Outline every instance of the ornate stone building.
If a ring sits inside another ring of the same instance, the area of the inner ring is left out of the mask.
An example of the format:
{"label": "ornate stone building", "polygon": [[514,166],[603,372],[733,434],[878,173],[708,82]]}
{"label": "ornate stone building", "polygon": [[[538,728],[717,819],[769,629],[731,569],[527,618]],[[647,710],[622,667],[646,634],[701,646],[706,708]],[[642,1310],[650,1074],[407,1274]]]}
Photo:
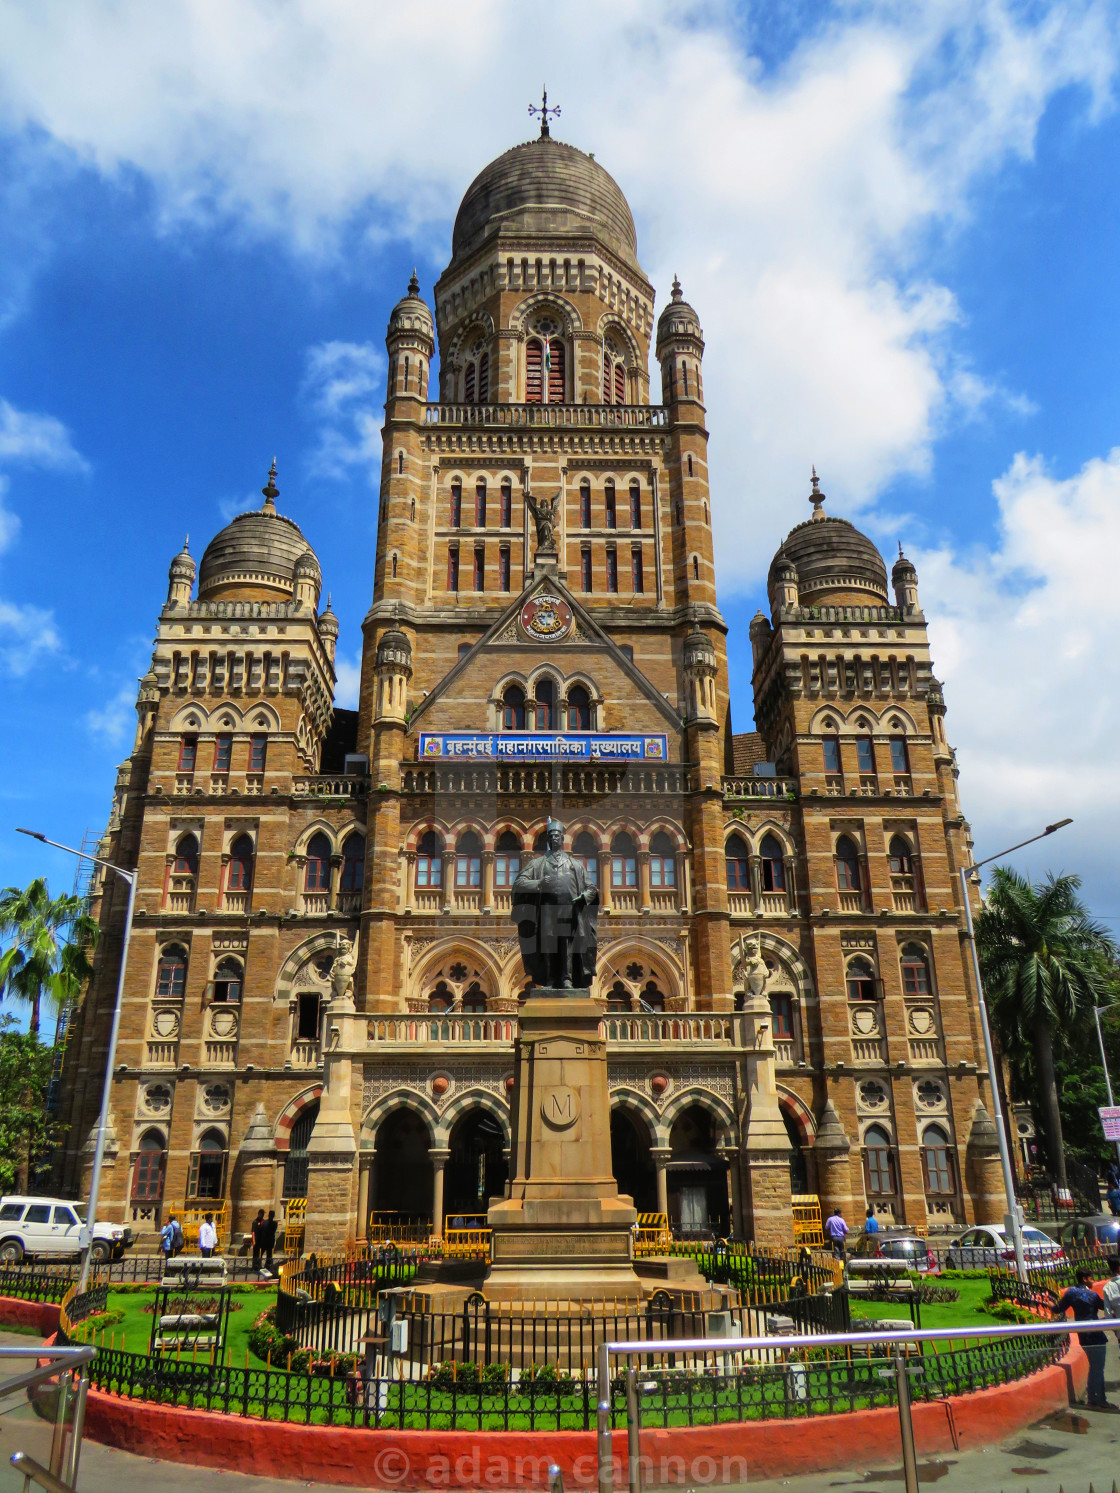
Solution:
{"label": "ornate stone building", "polygon": [[[546,134],[491,162],[466,191],[431,313],[414,278],[391,316],[378,536],[357,713],[332,709],[337,618],[321,605],[320,566],[298,526],[277,511],[274,472],[261,509],[237,517],[208,545],[198,571],[186,550],[173,561],[131,758],[121,767],[104,853],[141,871],[113,1096],[104,1211],[151,1232],[168,1208],[223,1202],[235,1233],[262,1207],[306,1197],[309,1246],[361,1234],[372,1212],[443,1220],[481,1211],[506,1182],[513,1039],[525,983],[509,914],[511,883],[555,816],[601,891],[599,997],[609,1046],[615,1174],[640,1208],[668,1212],[678,1229],[788,1240],[791,1187],[860,1218],[867,1199],[883,1216],[931,1226],[1000,1216],[999,1173],[954,874],[970,850],[913,568],[900,554],[891,580],[874,545],[843,518],[827,515],[814,477],[811,516],[784,540],[769,573],[770,614],[752,622],[756,732],[733,735],[723,619],[717,605],[708,476],[701,323],[677,284],[658,318],[625,197],[601,164]],[[98,888],[104,936],[67,1056],[65,1186],[84,1182],[119,958],[124,899],[111,879]],[[661,403],[650,403],[649,353],[656,361]],[[428,385],[438,341],[438,398]]]}

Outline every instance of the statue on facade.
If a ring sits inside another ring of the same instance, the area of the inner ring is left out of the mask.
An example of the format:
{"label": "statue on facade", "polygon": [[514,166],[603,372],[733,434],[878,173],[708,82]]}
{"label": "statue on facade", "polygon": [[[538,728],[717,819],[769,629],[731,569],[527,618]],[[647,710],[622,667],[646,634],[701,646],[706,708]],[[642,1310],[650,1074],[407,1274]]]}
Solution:
{"label": "statue on facade", "polygon": [[761,997],[771,976],[771,972],[761,956],[760,942],[757,936],[749,940],[740,939],[740,964],[746,997],[750,1001],[754,1001]]}
{"label": "statue on facade", "polygon": [[556,551],[556,530],[559,519],[561,493],[559,489],[551,499],[538,498],[526,491],[525,500],[535,522],[538,550]]}
{"label": "statue on facade", "polygon": [[589,989],[595,973],[597,954],[598,889],[589,879],[583,864],[564,849],[564,824],[550,819],[546,830],[547,852],[531,860],[521,871],[512,888],[511,915],[517,926],[524,970],[535,985],[556,990]]}
{"label": "statue on facade", "polygon": [[344,937],[339,940],[338,952],[330,969],[331,999],[333,1004],[340,1005],[353,1002],[354,976],[357,964],[357,955],[351,942]]}

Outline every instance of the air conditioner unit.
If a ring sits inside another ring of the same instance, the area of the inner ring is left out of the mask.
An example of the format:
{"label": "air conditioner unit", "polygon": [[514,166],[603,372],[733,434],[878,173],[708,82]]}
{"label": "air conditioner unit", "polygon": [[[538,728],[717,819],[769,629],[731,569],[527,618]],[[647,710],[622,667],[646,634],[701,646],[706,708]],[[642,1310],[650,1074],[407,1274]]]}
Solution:
{"label": "air conditioner unit", "polygon": [[347,753],[344,758],[344,775],[368,776],[369,770],[369,759],[366,755]]}

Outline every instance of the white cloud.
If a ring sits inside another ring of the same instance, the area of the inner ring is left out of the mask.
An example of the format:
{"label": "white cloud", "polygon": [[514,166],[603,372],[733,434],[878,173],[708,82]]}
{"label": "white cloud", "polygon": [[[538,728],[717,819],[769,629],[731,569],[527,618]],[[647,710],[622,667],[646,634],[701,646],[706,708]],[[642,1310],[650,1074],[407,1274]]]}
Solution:
{"label": "white cloud", "polygon": [[7,477],[0,475],[0,554],[7,550],[14,541],[20,526],[19,517],[4,506],[4,500],[9,485]]}
{"label": "white cloud", "polygon": [[15,604],[0,599],[0,671],[19,677],[27,675],[45,655],[57,652],[62,645],[57,632],[53,612],[36,606]]}
{"label": "white cloud", "polygon": [[354,467],[364,468],[373,482],[379,481],[381,458],[381,437],[379,411],[384,402],[385,358],[371,343],[354,343],[334,340],[316,345],[308,350],[302,395],[320,423],[319,440],[309,460],[313,473],[336,478],[349,476]]}
{"label": "white cloud", "polygon": [[1023,853],[1020,861],[1036,870],[1047,864],[1085,872],[1101,911],[1120,915],[1120,882],[1113,850],[1120,837],[1120,782],[1115,771],[1120,737],[1120,592],[1115,579],[1116,556],[1120,553],[1120,451],[1120,447],[1065,480],[1050,475],[1041,459],[1020,454],[993,487],[999,510],[998,543],[990,553],[957,554],[945,549],[918,556],[921,595],[928,614],[936,670],[946,681],[948,734],[959,750],[964,811],[973,820],[979,857],[1018,840],[1060,817],[1073,816],[1076,823],[1051,842]]}
{"label": "white cloud", "polygon": [[118,746],[126,742],[133,734],[136,723],[135,706],[137,694],[136,686],[125,683],[101,709],[94,708],[86,713],[85,724],[89,733],[109,746]]}
{"label": "white cloud", "polygon": [[0,462],[21,462],[51,469],[81,471],[87,470],[87,463],[74,447],[65,425],[54,416],[18,410],[5,399],[0,398]]}
{"label": "white cloud", "polygon": [[361,654],[360,650],[350,659],[345,658],[340,654],[336,656],[335,665],[337,680],[335,695],[335,704],[341,709],[357,709],[359,698],[361,667]]}
{"label": "white cloud", "polygon": [[[229,216],[250,232],[279,234],[298,249],[329,256],[355,223],[375,240],[408,235],[431,270],[446,260],[449,218],[468,181],[486,160],[532,130],[524,113],[530,90],[480,85],[480,79],[536,79],[545,56],[553,95],[565,108],[556,134],[594,150],[623,186],[639,220],[642,259],[664,297],[675,269],[705,322],[716,522],[724,586],[752,581],[792,519],[801,516],[808,463],[815,460],[834,499],[854,512],[900,473],[926,471],[932,443],[947,421],[1017,399],[959,353],[966,331],[950,290],[929,280],[922,263],[927,234],[966,220],[972,198],[1010,156],[1029,157],[1041,114],[1058,90],[1079,88],[1091,111],[1107,108],[1116,58],[1116,7],[1102,0],[1020,6],[1011,0],[885,0],[827,9],[768,72],[751,57],[752,27],[769,25],[765,6],[738,15],[729,0],[623,0],[579,12],[499,0],[433,0],[407,7],[338,0],[265,6],[260,0],[40,3],[0,9],[0,122],[46,132],[55,171],[60,147],[110,176],[137,170],[151,179],[165,226]],[[345,379],[325,385],[323,399],[339,395],[343,417],[327,421],[317,461],[334,473],[377,462],[377,418]]]}

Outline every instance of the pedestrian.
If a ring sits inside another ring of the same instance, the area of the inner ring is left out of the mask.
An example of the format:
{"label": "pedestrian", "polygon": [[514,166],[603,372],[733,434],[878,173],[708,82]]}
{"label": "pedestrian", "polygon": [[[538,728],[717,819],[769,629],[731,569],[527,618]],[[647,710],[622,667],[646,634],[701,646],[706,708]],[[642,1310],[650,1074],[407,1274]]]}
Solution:
{"label": "pedestrian", "polygon": [[273,1270],[273,1253],[275,1245],[278,1224],[276,1219],[275,1210],[270,1210],[263,1226],[262,1237],[262,1245],[265,1255],[266,1270],[271,1274]]}
{"label": "pedestrian", "polygon": [[[1103,1283],[1102,1294],[1106,1318],[1120,1319],[1120,1258],[1111,1255],[1107,1260],[1110,1278]],[[1117,1343],[1120,1343],[1120,1329],[1116,1330]]]}
{"label": "pedestrian", "polygon": [[1106,1200],[1113,1216],[1120,1216],[1120,1179],[1114,1169],[1110,1172],[1107,1185]]}
{"label": "pedestrian", "polygon": [[[1087,1408],[1117,1411],[1120,1407],[1107,1400],[1105,1389],[1105,1366],[1107,1347],[1106,1334],[1101,1330],[1078,1331],[1079,1340],[1088,1360]],[[1092,1272],[1084,1267],[1076,1271],[1076,1284],[1066,1289],[1054,1309],[1054,1319],[1062,1318],[1071,1308],[1077,1323],[1094,1321],[1105,1314],[1101,1298],[1092,1287]]]}
{"label": "pedestrian", "polygon": [[845,1256],[845,1241],[849,1231],[849,1227],[843,1217],[841,1207],[836,1207],[825,1223],[825,1231],[831,1241],[832,1250],[834,1257],[842,1260]]}
{"label": "pedestrian", "polygon": [[866,1215],[865,1230],[865,1234],[878,1234],[881,1230],[873,1206],[868,1206]]}
{"label": "pedestrian", "polygon": [[264,1209],[260,1208],[251,1226],[252,1248],[252,1267],[254,1272],[260,1273],[262,1256],[264,1248],[264,1236],[266,1228]]}
{"label": "pedestrian", "polygon": [[174,1253],[176,1224],[175,1214],[170,1214],[168,1219],[160,1230],[159,1241],[160,1252],[165,1262],[171,1258]]}
{"label": "pedestrian", "polygon": [[185,1246],[185,1238],[181,1222],[175,1215],[172,1215],[172,1222],[174,1231],[173,1240],[173,1253],[176,1257],[181,1254]]}
{"label": "pedestrian", "polygon": [[200,1253],[205,1259],[214,1256],[217,1245],[217,1232],[213,1223],[213,1214],[207,1212],[199,1229],[199,1245]]}

